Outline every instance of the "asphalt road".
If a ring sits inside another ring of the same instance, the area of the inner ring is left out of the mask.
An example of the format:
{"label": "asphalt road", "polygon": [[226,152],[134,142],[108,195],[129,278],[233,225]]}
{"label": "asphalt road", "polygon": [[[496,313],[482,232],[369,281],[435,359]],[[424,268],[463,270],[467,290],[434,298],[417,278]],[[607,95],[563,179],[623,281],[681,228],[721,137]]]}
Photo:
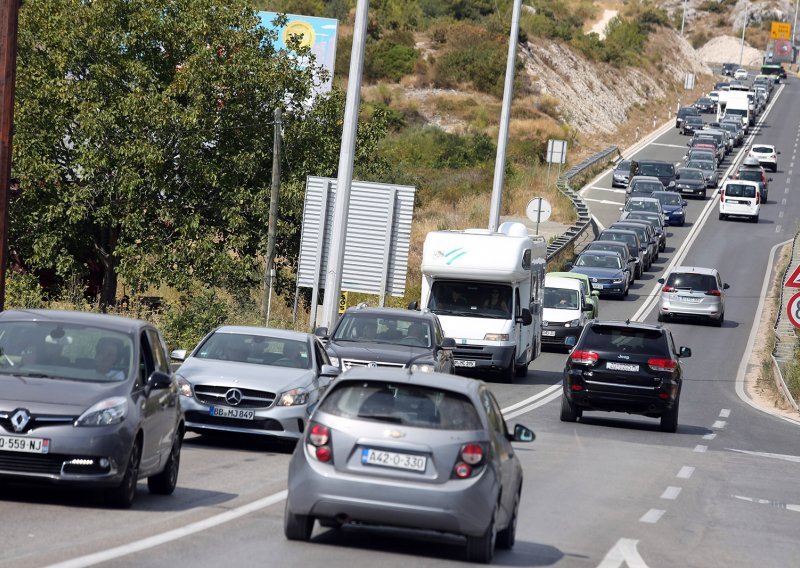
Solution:
{"label": "asphalt road", "polygon": [[[759,224],[717,220],[717,199],[690,200],[686,227],[671,227],[666,252],[623,301],[602,300],[601,318],[656,320],[647,298],[655,296],[657,278],[674,262],[716,267],[730,286],[723,328],[670,322],[677,344],[691,346],[694,355],[685,361],[679,432],[660,433],[657,420],[620,414],[588,413],[576,425],[559,422],[559,389],[565,354],[547,353],[533,363],[528,377],[513,385],[492,384],[509,423],[522,422],[538,432],[535,443],[519,445],[517,453],[524,465],[525,480],[516,547],[511,551],[497,551],[494,563],[502,566],[629,567],[696,566],[796,566],[800,560],[800,431],[797,425],[754,408],[737,394],[737,386],[774,245],[794,238],[800,203],[793,189],[800,131],[800,80],[788,81],[755,136],[758,141],[776,144],[782,153],[770,187],[770,202],[762,207]],[[0,565],[27,566],[285,566],[368,567],[447,566],[464,562],[462,543],[458,538],[385,529],[316,529],[311,543],[288,542],[283,538],[282,519],[290,447],[270,442],[186,436],[178,488],[171,498],[150,496],[142,482],[134,509],[125,512],[107,508],[96,493],[4,484],[0,488],[3,524]],[[583,193],[599,223],[606,226],[616,219],[625,194],[611,190],[607,173],[596,180]],[[687,139],[671,128],[633,156],[681,161]]]}

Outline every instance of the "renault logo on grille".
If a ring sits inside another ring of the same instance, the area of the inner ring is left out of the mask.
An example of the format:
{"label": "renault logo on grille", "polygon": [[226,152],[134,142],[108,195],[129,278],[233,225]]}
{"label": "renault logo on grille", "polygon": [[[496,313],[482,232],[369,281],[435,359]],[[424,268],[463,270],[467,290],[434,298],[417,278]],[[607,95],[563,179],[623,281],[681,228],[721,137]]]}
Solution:
{"label": "renault logo on grille", "polygon": [[18,409],[11,415],[10,420],[15,432],[20,432],[24,431],[30,420],[30,413],[25,409]]}
{"label": "renault logo on grille", "polygon": [[240,390],[234,388],[227,391],[225,395],[225,399],[227,403],[233,406],[239,405],[243,398],[243,396]]}

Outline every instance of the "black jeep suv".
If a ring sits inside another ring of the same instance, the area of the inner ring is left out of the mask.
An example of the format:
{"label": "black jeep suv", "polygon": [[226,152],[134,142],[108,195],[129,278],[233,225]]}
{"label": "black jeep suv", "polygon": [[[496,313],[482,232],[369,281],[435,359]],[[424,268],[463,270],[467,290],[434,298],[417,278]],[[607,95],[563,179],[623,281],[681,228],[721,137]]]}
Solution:
{"label": "black jeep suv", "polygon": [[634,322],[593,320],[586,324],[567,360],[564,372],[562,404],[560,419],[566,422],[576,422],[587,410],[614,411],[660,418],[661,431],[673,432],[677,430],[682,377],[680,358],[691,356],[691,350],[687,347],[676,348],[670,331],[663,326]]}

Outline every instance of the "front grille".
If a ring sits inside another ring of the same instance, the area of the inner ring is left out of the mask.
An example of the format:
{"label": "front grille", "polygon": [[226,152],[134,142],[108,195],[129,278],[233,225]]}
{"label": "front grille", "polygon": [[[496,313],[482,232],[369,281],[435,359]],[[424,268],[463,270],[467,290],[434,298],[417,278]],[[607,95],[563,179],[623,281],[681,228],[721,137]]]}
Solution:
{"label": "front grille", "polygon": [[[273,404],[276,398],[276,394],[272,392],[226,386],[210,385],[202,385],[194,387],[195,398],[202,403],[212,405],[219,405],[234,406],[237,408],[268,408]],[[232,405],[226,401],[225,394],[233,388],[241,392],[242,396],[241,402],[237,405]]]}
{"label": "front grille", "polygon": [[493,358],[492,354],[488,352],[477,351],[473,350],[467,350],[460,347],[454,350],[454,358],[458,359],[473,360],[492,360]]}
{"label": "front grille", "polygon": [[544,344],[557,344],[559,345],[564,344],[565,338],[554,337],[550,336],[542,336],[541,340],[543,345]]}
{"label": "front grille", "polygon": [[16,409],[4,410],[0,411],[0,427],[11,434],[27,433],[39,428],[50,426],[65,424],[70,424],[76,420],[78,416],[41,415],[31,414],[28,422],[23,430],[17,432],[11,422],[11,418]]}
{"label": "front grille", "polygon": [[380,368],[402,368],[406,365],[403,363],[394,363],[378,361],[357,360],[349,359],[342,359],[342,367],[346,370],[352,367],[365,367],[374,366]]}
{"label": "front grille", "polygon": [[206,413],[198,411],[188,411],[186,414],[186,420],[192,423],[212,426],[236,428],[257,429],[268,431],[283,431],[283,427],[279,421],[269,418],[261,418],[257,417],[253,420],[245,420],[229,418],[213,417]]}
{"label": "front grille", "polygon": [[64,461],[77,457],[57,454],[36,454],[12,452],[0,452],[0,471],[7,472],[48,475],[59,475]]}

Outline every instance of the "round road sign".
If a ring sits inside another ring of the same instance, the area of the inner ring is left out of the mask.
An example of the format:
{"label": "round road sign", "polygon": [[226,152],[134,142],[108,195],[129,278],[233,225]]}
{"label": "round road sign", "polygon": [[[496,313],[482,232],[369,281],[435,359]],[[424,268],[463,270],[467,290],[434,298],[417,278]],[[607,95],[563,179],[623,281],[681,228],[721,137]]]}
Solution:
{"label": "round road sign", "polygon": [[551,204],[546,200],[540,197],[536,197],[529,202],[526,208],[526,214],[529,219],[534,222],[543,222],[548,220],[552,212]]}
{"label": "round road sign", "polygon": [[794,295],[790,298],[787,308],[787,314],[790,321],[796,328],[800,328],[800,291]]}

